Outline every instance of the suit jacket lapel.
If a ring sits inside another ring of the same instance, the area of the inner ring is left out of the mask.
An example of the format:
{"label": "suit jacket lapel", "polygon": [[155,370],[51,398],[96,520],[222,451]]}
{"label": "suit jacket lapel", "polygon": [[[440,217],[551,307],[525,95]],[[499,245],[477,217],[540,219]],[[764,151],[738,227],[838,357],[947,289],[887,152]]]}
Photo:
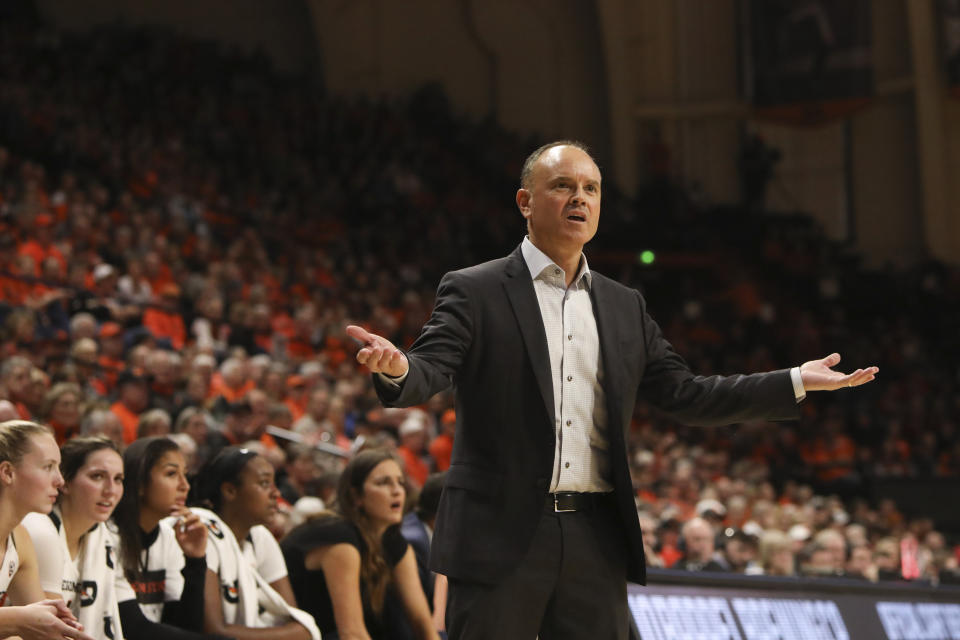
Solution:
{"label": "suit jacket lapel", "polygon": [[598,333],[604,378],[602,382],[608,409],[608,429],[612,443],[615,429],[620,438],[620,403],[622,382],[621,369],[618,365],[620,333],[617,321],[616,303],[606,281],[594,274],[590,292]]}
{"label": "suit jacket lapel", "polygon": [[556,419],[548,349],[545,332],[539,306],[527,266],[518,247],[509,257],[505,270],[504,287],[514,312],[525,345],[532,364],[537,382],[544,400],[552,429]]}

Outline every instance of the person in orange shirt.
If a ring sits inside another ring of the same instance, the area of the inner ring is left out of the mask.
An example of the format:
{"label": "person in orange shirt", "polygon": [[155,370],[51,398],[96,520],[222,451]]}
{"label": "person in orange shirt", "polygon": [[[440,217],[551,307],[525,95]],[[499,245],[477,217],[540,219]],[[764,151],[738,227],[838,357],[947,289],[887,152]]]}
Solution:
{"label": "person in orange shirt", "polygon": [[186,338],[186,331],[182,316],[179,311],[180,288],[174,284],[167,284],[161,288],[158,306],[150,307],[144,311],[142,323],[150,331],[154,338],[161,339],[165,338],[169,340],[174,349],[179,350],[183,348]]}
{"label": "person in orange shirt", "polygon": [[430,444],[428,450],[436,465],[436,471],[440,472],[445,471],[450,467],[453,443],[456,425],[456,412],[452,409],[447,409],[442,415],[440,422],[441,428],[441,432]]}
{"label": "person in orange shirt", "polygon": [[428,466],[421,457],[426,443],[426,429],[422,421],[415,417],[410,417],[400,424],[399,430],[400,442],[397,451],[404,463],[405,470],[410,481],[418,490],[425,483],[430,471]]}
{"label": "person in orange shirt", "polygon": [[255,387],[255,383],[248,378],[245,363],[237,357],[229,357],[221,364],[217,373],[212,376],[209,393],[211,398],[217,403],[231,403],[241,400]]}
{"label": "person in orange shirt", "polygon": [[17,251],[21,255],[29,255],[33,260],[35,267],[35,274],[29,275],[41,275],[41,266],[48,257],[54,257],[59,264],[60,278],[64,278],[66,274],[66,262],[64,256],[52,242],[54,218],[49,214],[41,213],[34,218],[34,233],[32,238],[22,243]]}
{"label": "person in orange shirt", "polygon": [[116,384],[118,376],[124,367],[123,352],[124,354],[123,329],[118,323],[106,322],[99,329],[100,351],[98,362],[100,369],[100,379],[103,385],[104,393],[108,393],[112,391]]}
{"label": "person in orange shirt", "polygon": [[117,401],[110,407],[110,411],[118,417],[123,425],[123,435],[124,443],[129,444],[137,438],[137,428],[140,414],[148,407],[149,396],[148,381],[136,371],[128,369],[122,372],[118,379],[119,396]]}
{"label": "person in orange shirt", "polygon": [[309,395],[307,391],[307,382],[301,375],[292,375],[287,380],[288,395],[284,400],[284,404],[289,408],[294,422],[305,416]]}

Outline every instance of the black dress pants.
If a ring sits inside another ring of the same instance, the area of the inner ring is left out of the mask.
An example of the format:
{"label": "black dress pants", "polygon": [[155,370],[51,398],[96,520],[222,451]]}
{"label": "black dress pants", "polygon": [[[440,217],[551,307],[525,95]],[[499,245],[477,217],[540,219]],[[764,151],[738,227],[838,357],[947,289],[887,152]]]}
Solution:
{"label": "black dress pants", "polygon": [[450,578],[446,626],[451,640],[552,640],[627,640],[629,624],[626,596],[626,543],[614,501],[610,501],[593,510],[562,513],[543,512],[529,551],[513,572],[496,585],[488,585]]}

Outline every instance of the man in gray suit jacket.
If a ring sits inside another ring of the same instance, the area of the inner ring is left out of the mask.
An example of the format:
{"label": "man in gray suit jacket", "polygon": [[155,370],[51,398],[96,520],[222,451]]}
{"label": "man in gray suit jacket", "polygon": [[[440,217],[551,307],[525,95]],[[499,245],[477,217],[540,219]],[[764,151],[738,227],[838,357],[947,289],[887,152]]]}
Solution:
{"label": "man in gray suit jacket", "polygon": [[806,392],[856,386],[874,379],[875,366],[844,375],[831,369],[841,358],[836,354],[789,369],[761,374],[696,377],[663,336],[648,312],[642,294],[590,270],[582,248],[596,233],[600,211],[602,175],[586,149],[580,143],[561,141],[536,149],[525,162],[516,200],[529,234],[510,256],[446,274],[440,283],[432,316],[408,353],[355,325],[346,330],[363,344],[356,358],[372,371],[380,399],[388,406],[412,406],[455,384],[458,433],[438,514],[431,553],[432,569],[449,577],[448,627],[451,639],[540,639],[627,638],[626,580],[645,582],[645,560],[626,452],[627,428],[638,398],[691,425],[716,425],[755,419],[794,419]]}

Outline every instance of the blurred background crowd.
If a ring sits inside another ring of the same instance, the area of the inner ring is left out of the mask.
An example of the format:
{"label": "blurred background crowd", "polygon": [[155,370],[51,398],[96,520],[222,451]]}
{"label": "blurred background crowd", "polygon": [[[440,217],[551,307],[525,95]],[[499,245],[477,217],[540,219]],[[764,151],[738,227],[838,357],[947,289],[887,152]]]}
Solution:
{"label": "blurred background crowd", "polygon": [[[343,461],[364,446],[395,447],[413,488],[449,466],[456,420],[449,394],[411,411],[382,409],[343,329],[351,321],[408,346],[428,317],[442,272],[506,254],[523,238],[522,220],[512,205],[521,163],[538,142],[456,114],[437,87],[427,86],[405,101],[344,100],[273,70],[267,60],[158,30],[111,27],[80,35],[57,32],[27,13],[0,22],[0,419],[27,418],[50,424],[62,442],[78,434],[104,433],[124,446],[143,436],[172,434],[196,468],[227,443],[261,448],[277,468],[284,505],[274,531],[279,535],[332,495]],[[796,424],[752,423],[711,430],[687,428],[640,404],[630,431],[630,457],[649,562],[662,567],[775,575],[849,576],[875,580],[959,581],[960,537],[930,517],[906,513],[874,489],[887,478],[960,480],[959,370],[960,271],[933,262],[905,269],[866,270],[848,248],[829,242],[808,216],[768,216],[751,206],[718,209],[696,194],[655,173],[638,199],[629,199],[605,183],[602,231],[587,249],[591,267],[642,290],[667,337],[699,374],[730,373],[785,368],[841,349],[848,369],[877,364],[881,377],[863,390],[807,399]],[[641,261],[637,248],[654,250]]]}

